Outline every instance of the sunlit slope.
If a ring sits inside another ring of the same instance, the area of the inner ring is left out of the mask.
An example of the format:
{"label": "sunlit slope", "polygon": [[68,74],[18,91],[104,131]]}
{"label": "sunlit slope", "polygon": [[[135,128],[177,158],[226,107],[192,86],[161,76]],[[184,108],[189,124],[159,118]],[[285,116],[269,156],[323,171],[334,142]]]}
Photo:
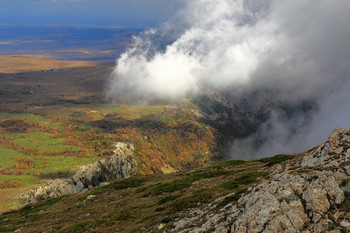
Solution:
{"label": "sunlit slope", "polygon": [[215,142],[215,130],[197,120],[193,107],[187,103],[180,106],[166,106],[158,105],[148,106],[126,105],[117,104],[111,105],[90,105],[73,107],[57,106],[48,106],[38,107],[34,110],[28,110],[9,112],[0,112],[0,190],[8,188],[23,188],[30,185],[39,184],[41,180],[68,177],[77,167],[112,155],[115,143],[120,142],[132,143],[135,147],[134,157],[138,165],[137,170],[139,174],[169,173],[203,165],[209,162],[214,155]]}
{"label": "sunlit slope", "polygon": [[[221,198],[219,202],[214,203],[218,210],[229,203],[235,203],[239,198],[241,194],[246,192],[249,185],[260,182],[268,177],[268,168],[265,162],[234,160],[222,163],[214,164],[192,171],[181,172],[164,175],[155,175],[137,176],[113,182],[111,184],[82,193],[67,195],[30,205],[21,210],[0,216],[0,231],[9,232],[21,228],[27,232],[87,232],[167,232],[174,227],[173,221],[192,214],[184,212],[196,207],[203,208],[216,199]],[[161,231],[155,230],[162,228]]]}

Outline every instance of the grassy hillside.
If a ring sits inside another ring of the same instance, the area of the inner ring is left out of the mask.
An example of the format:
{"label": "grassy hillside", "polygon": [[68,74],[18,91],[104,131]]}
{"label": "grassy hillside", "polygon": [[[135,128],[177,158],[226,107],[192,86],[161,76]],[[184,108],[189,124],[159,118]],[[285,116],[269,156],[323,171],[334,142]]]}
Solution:
{"label": "grassy hillside", "polygon": [[134,143],[136,150],[134,159],[139,163],[138,172],[142,174],[167,173],[199,166],[208,162],[213,155],[213,150],[215,143],[214,131],[209,127],[197,121],[194,112],[188,107],[178,108],[166,106],[136,106],[115,104],[111,105],[91,105],[71,107],[59,106],[46,106],[38,108],[34,111],[28,110],[10,112],[0,111],[0,146],[1,154],[0,175],[0,190],[6,188],[21,188],[40,183],[41,180],[68,176],[80,165],[86,164],[113,154],[114,144],[119,141]]}
{"label": "grassy hillside", "polygon": [[268,177],[269,163],[280,163],[292,157],[280,156],[261,161],[250,161],[234,160],[210,165],[190,171],[181,172],[165,175],[141,175],[116,181],[106,186],[99,187],[84,193],[63,196],[27,206],[23,209],[0,216],[0,231],[5,232],[20,229],[26,232],[117,232],[158,232],[162,232],[166,229],[172,227],[173,220],[192,214],[185,211],[194,207],[204,208],[206,204],[216,200],[215,204],[218,210],[227,204],[236,202],[242,193],[250,192],[245,188]]}

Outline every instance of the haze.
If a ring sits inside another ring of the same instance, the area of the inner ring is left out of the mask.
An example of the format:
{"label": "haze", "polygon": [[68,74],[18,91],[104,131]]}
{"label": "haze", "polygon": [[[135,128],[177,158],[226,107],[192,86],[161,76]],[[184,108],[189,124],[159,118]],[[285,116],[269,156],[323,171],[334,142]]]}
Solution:
{"label": "haze", "polygon": [[34,24],[38,25],[57,24],[71,25],[82,24],[105,25],[136,27],[146,27],[155,26],[165,19],[174,12],[179,5],[179,1],[157,0],[2,0],[0,7],[0,23],[13,24]]}

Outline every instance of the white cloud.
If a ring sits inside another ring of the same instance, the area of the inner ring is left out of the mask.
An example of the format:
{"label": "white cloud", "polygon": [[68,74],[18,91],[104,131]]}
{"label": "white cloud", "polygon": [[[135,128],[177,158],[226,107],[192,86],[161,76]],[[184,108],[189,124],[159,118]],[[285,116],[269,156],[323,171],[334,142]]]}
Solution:
{"label": "white cloud", "polygon": [[[285,102],[293,102],[314,100],[322,106],[322,101],[341,83],[348,83],[350,75],[350,0],[302,0],[298,1],[282,0],[192,0],[185,2],[185,7],[177,13],[178,18],[169,22],[154,34],[138,38],[138,46],[126,52],[118,61],[110,81],[108,96],[120,100],[146,100],[155,98],[176,99],[199,93],[207,88],[216,89],[231,87],[248,90],[261,89],[274,90],[278,99]],[[153,36],[172,37],[174,32],[178,33],[176,39],[163,49],[159,49],[148,38]],[[288,132],[289,125],[275,125],[281,133],[285,128]],[[337,124],[336,117],[329,113],[332,126]],[[321,110],[320,115],[328,111]]]}

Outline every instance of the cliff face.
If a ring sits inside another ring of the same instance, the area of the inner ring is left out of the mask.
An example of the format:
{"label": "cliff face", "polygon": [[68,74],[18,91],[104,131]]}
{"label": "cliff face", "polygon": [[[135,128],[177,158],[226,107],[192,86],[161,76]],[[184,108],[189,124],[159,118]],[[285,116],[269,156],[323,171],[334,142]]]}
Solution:
{"label": "cliff face", "polygon": [[117,179],[126,178],[135,173],[136,163],[132,158],[134,151],[134,146],[131,144],[119,142],[115,146],[114,155],[107,159],[103,159],[87,165],[80,167],[72,177],[64,179],[58,179],[50,181],[37,188],[21,195],[19,197],[25,199],[27,203],[35,202],[36,201],[59,196],[64,194],[68,194],[80,192],[89,188],[95,187],[109,181]]}
{"label": "cliff face", "polygon": [[[194,209],[187,212],[188,217],[177,220],[174,224],[175,228],[170,231],[175,232],[267,232],[350,232],[350,133],[350,129],[343,130],[339,128],[333,131],[325,143],[284,164],[271,167],[272,177],[258,185],[249,188],[247,193],[242,195],[235,204],[229,204],[217,211],[215,202],[202,209]],[[194,226],[195,222],[200,223]],[[215,201],[219,202],[222,198]]]}

